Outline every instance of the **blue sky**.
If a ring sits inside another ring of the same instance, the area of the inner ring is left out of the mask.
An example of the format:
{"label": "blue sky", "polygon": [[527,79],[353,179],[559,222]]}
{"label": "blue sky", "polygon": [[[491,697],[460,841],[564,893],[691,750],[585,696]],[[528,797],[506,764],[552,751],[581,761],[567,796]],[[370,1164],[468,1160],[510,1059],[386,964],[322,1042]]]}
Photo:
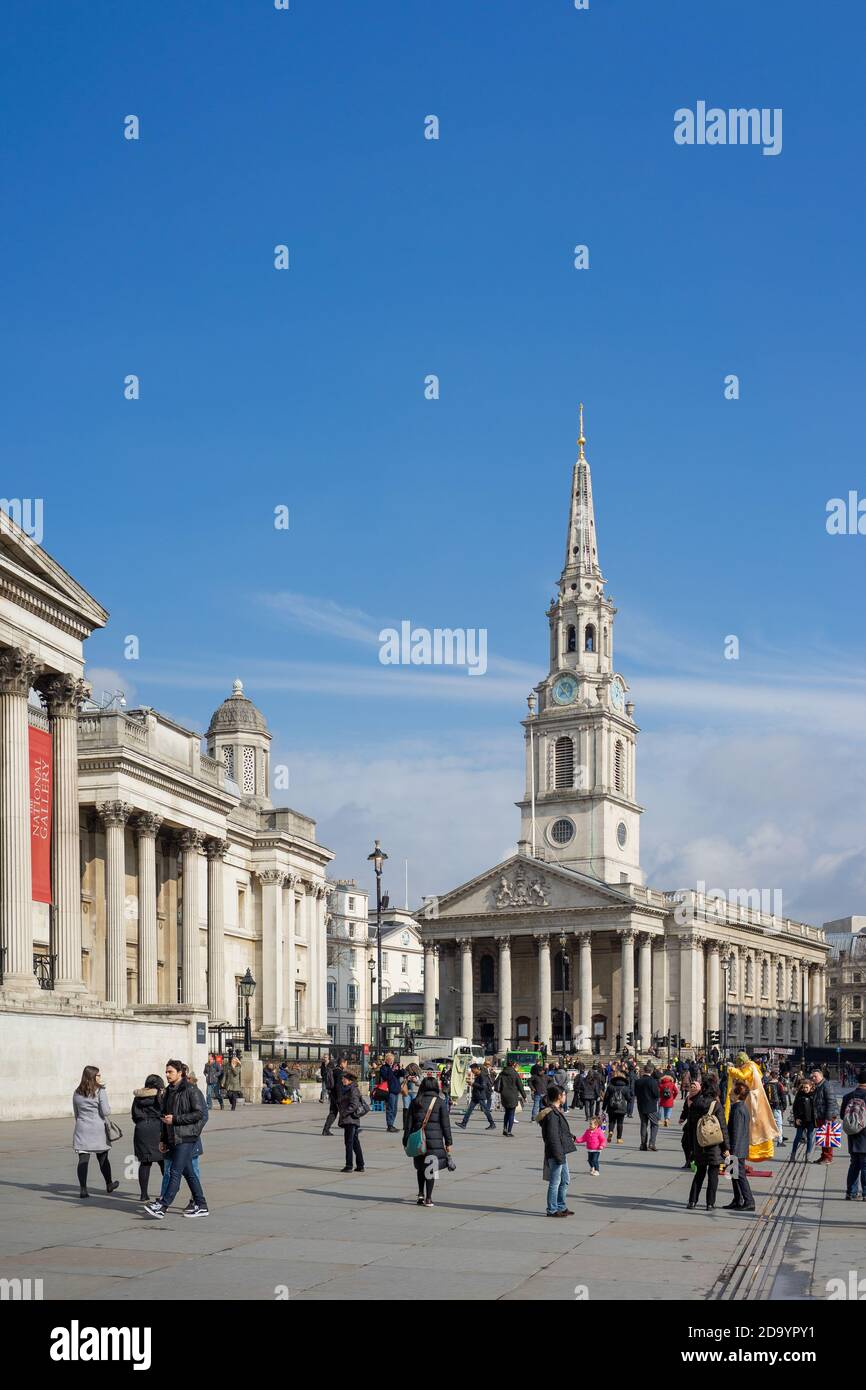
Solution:
{"label": "blue sky", "polygon": [[[410,868],[410,897],[445,890],[502,856],[516,841],[524,694],[546,670],[546,606],[561,566],[578,401],[584,399],[603,567],[618,608],[616,658],[637,703],[644,862],[655,885],[780,886],[787,910],[817,920],[863,910],[864,538],[826,535],[826,500],[863,490],[862,5],[640,3],[492,0],[296,0],[282,13],[269,3],[6,4],[2,11],[3,273],[4,492],[45,498],[45,545],[112,613],[87,650],[96,677],[201,729],[237,674],[272,722],[276,759],[290,766],[289,802],[315,816],[343,874],[360,874],[374,833]],[[487,676],[381,668],[372,632],[405,618],[426,626],[486,627],[491,659]],[[783,149],[676,146],[673,111],[697,103],[783,108]],[[275,244],[290,246],[291,270],[273,270]],[[740,661],[722,660],[727,633],[741,638]],[[126,374],[140,375],[141,400],[123,400]],[[590,270],[572,268],[575,244],[590,246]],[[739,374],[741,399],[724,400],[725,374]],[[141,659],[124,662],[123,638],[138,635]],[[141,140],[123,139],[123,119],[139,115]],[[426,374],[440,376],[440,400],[424,400]],[[422,138],[427,114],[441,120],[439,141]],[[292,514],[288,533],[272,527],[277,504]]]}

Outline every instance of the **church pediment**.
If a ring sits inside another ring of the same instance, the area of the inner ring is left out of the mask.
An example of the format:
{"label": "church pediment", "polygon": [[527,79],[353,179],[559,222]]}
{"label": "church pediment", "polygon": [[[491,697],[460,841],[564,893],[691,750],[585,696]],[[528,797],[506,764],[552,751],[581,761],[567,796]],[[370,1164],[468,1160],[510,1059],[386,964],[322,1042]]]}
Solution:
{"label": "church pediment", "polygon": [[581,874],[517,854],[467,883],[432,901],[426,916],[444,919],[484,914],[508,916],[517,913],[533,913],[545,908],[562,909],[607,907],[631,901],[615,889],[589,879]]}

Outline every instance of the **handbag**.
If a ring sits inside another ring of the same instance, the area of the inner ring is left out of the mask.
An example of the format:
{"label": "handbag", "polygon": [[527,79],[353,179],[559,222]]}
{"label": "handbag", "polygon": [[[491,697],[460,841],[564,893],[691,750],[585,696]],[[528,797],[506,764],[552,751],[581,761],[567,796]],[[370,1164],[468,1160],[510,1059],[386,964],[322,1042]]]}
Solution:
{"label": "handbag", "polygon": [[110,1145],[123,1137],[123,1133],[119,1126],[112,1120],[105,1120],[105,1134],[107,1143]]}
{"label": "handbag", "polygon": [[413,1158],[425,1155],[427,1151],[426,1144],[426,1126],[436,1101],[435,1095],[429,1105],[419,1130],[412,1132],[407,1138],[405,1145],[405,1151],[408,1157]]}

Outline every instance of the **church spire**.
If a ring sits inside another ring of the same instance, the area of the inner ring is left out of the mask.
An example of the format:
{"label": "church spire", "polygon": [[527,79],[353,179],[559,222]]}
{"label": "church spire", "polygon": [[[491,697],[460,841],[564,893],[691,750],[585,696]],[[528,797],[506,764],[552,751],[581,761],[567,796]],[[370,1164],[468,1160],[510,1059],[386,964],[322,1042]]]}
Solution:
{"label": "church spire", "polygon": [[581,580],[588,579],[604,583],[598,562],[596,532],[590,468],[584,450],[586,439],[584,433],[583,405],[581,402],[579,416],[578,457],[573,470],[572,487],[564,569],[560,579],[561,592],[578,585]]}

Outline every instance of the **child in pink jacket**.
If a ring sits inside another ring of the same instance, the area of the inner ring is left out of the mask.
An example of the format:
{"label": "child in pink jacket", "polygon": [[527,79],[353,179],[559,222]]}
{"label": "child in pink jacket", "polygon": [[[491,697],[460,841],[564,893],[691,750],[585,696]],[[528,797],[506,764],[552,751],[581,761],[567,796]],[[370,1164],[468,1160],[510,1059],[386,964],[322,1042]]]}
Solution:
{"label": "child in pink jacket", "polygon": [[587,1144],[587,1155],[590,1171],[593,1176],[599,1176],[600,1170],[600,1151],[606,1146],[606,1136],[599,1117],[595,1116],[589,1122],[589,1126],[582,1136],[574,1136],[576,1144]]}

